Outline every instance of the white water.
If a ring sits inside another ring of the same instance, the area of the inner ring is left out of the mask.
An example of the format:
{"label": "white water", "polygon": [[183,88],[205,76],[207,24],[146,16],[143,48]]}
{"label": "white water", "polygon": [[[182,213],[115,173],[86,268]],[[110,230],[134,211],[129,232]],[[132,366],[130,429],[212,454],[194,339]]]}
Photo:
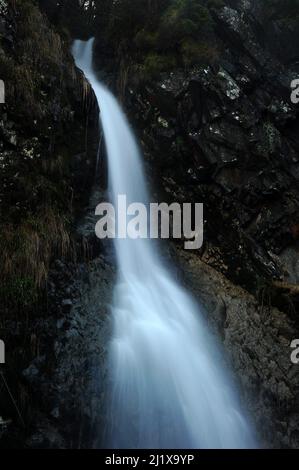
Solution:
{"label": "white water", "polygon": [[[115,245],[118,260],[119,278],[115,291],[113,310],[114,329],[109,349],[110,384],[108,392],[107,447],[116,448],[246,448],[255,446],[255,441],[250,427],[239,406],[238,397],[228,373],[224,368],[215,338],[211,335],[198,307],[184,290],[174,280],[160,260],[150,240],[116,240]],[[129,202],[147,202],[148,198],[140,153],[129,125],[116,99],[97,79],[92,68],[92,40],[86,43],[76,41],[73,51],[77,64],[84,72],[93,87],[99,103],[109,164],[109,187],[113,203],[119,194],[126,194]]]}

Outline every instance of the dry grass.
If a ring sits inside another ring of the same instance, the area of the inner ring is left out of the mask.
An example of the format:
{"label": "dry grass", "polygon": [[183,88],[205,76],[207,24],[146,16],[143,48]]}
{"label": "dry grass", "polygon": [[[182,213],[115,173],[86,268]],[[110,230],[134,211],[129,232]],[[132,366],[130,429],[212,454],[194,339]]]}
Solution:
{"label": "dry grass", "polygon": [[39,289],[45,285],[47,278],[50,262],[53,256],[66,256],[70,253],[71,243],[69,233],[63,218],[59,215],[54,213],[51,208],[46,208],[40,215],[26,219],[20,226],[16,227],[10,224],[7,224],[1,227],[0,237],[2,249],[0,254],[1,272],[0,277],[2,281],[9,279],[20,278],[32,279],[35,287]]}
{"label": "dry grass", "polygon": [[[37,3],[27,0],[14,0],[10,6],[17,12],[16,19],[17,34],[13,50],[8,53],[4,49],[0,55],[0,66],[3,77],[7,82],[7,97],[10,111],[23,127],[28,125],[29,132],[49,140],[50,144],[44,145],[42,139],[37,139],[38,157],[37,151],[32,151],[32,159],[18,160],[14,171],[14,161],[9,176],[14,183],[14,198],[8,198],[4,208],[5,220],[0,220],[0,303],[3,308],[19,293],[26,298],[26,302],[30,305],[30,292],[34,295],[46,285],[51,259],[70,256],[74,260],[75,249],[70,237],[70,229],[68,219],[72,218],[72,176],[69,163],[72,150],[65,145],[60,145],[60,133],[56,140],[56,128],[63,129],[64,124],[71,126],[72,118],[62,112],[71,109],[69,103],[74,104],[72,111],[80,106],[86,115],[96,104],[95,97],[91,87],[82,74],[79,74],[67,52],[68,45],[51,27],[39,10]],[[23,201],[22,219],[19,220],[14,201]],[[52,112],[58,107],[58,119]]]}
{"label": "dry grass", "polygon": [[80,98],[82,110],[87,113],[89,111],[97,106],[97,101],[95,95],[91,86],[89,82],[88,82],[83,74],[78,74],[74,68],[74,75],[72,75],[72,77],[76,84],[76,87],[78,90]]}
{"label": "dry grass", "polygon": [[66,163],[65,160],[62,155],[57,155],[55,159],[54,157],[42,160],[41,164],[42,166],[42,170],[48,175],[57,175],[61,176],[64,174],[65,170]]}
{"label": "dry grass", "polygon": [[288,283],[286,282],[274,281],[273,284],[273,286],[277,289],[281,291],[285,291],[286,292],[290,295],[299,295],[299,285],[297,284]]}

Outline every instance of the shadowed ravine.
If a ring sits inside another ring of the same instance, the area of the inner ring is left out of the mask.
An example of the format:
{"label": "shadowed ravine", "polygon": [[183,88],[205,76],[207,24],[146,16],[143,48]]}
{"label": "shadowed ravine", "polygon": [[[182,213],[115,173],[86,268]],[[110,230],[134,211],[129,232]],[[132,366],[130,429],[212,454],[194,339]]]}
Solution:
{"label": "shadowed ravine", "polygon": [[[234,388],[228,372],[224,370],[216,339],[211,335],[199,309],[188,294],[177,284],[160,259],[153,243],[149,240],[117,240],[115,242],[119,273],[112,309],[113,321],[113,330],[109,348],[109,368],[110,374],[107,395],[107,433],[105,446],[110,448],[245,448],[256,447],[254,433],[239,405],[238,395]],[[84,72],[91,84],[99,102],[109,164],[109,188],[111,200],[116,206],[117,195],[126,194],[128,202],[148,202],[148,198],[139,150],[126,118],[112,94],[99,82],[92,68],[92,57],[93,39],[85,43],[76,40],[73,51],[77,64]]]}

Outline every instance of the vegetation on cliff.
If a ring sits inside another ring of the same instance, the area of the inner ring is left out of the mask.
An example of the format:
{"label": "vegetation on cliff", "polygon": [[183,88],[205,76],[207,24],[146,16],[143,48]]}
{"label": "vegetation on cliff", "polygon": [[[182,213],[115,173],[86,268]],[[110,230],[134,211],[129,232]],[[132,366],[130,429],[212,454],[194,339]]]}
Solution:
{"label": "vegetation on cliff", "polygon": [[265,0],[264,5],[265,14],[269,17],[276,20],[280,22],[285,26],[290,26],[299,25],[299,0]]}
{"label": "vegetation on cliff", "polygon": [[[124,55],[130,58],[132,65],[132,71],[143,79],[147,80],[164,71],[172,70],[176,67],[188,67],[196,63],[211,61],[217,57],[218,52],[214,40],[213,28],[214,24],[210,10],[222,6],[222,0],[164,0],[158,1],[136,0],[119,0],[115,2],[110,2],[106,0],[96,0],[92,2],[71,2],[67,0],[55,8],[54,2],[43,0],[41,3],[54,22],[58,25],[67,12],[67,23],[71,31],[83,38],[87,35],[94,34],[103,47],[109,50],[117,61]],[[78,32],[78,23],[76,19],[81,10],[81,28]]]}
{"label": "vegetation on cliff", "polygon": [[83,92],[85,85],[81,76],[75,69],[69,51],[70,41],[66,35],[61,36],[50,25],[34,0],[14,0],[1,16],[0,74],[6,85],[6,104],[1,106],[0,135],[1,157],[0,177],[1,187],[1,211],[0,240],[2,248],[0,253],[1,273],[0,300],[3,314],[15,308],[23,311],[31,308],[45,284],[50,263],[53,257],[66,255],[71,249],[70,232],[79,189],[74,186],[79,177],[83,191],[85,177],[76,175],[74,155],[82,153],[88,175],[88,157],[84,145],[90,105],[84,101]]}

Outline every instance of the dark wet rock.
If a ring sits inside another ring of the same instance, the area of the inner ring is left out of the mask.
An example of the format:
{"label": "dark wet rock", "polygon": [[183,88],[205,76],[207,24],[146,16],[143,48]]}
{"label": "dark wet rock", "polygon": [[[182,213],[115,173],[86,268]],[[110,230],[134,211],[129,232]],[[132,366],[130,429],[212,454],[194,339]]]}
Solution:
{"label": "dark wet rock", "polygon": [[[26,442],[26,446],[37,448],[87,448],[100,446],[105,413],[104,402],[104,393],[107,368],[106,357],[110,331],[110,321],[109,317],[116,274],[113,264],[107,262],[104,254],[72,263],[65,260],[56,260],[50,273],[49,286],[54,285],[47,328],[42,320],[35,329],[42,337],[41,344],[45,354],[42,360],[38,357],[27,369],[25,375],[30,388],[29,393],[42,398],[37,400],[31,419],[33,423],[33,430]],[[90,202],[90,207],[76,229],[80,241],[83,233],[89,243],[101,243],[92,239],[91,221],[95,208]],[[91,201],[96,202],[99,194],[97,191],[91,195]],[[58,318],[55,306],[57,303],[62,309]],[[69,271],[71,277],[60,276],[65,270]],[[72,297],[67,298],[63,297],[67,291],[72,293]],[[96,253],[99,249],[94,247]]]}
{"label": "dark wet rock", "polygon": [[68,312],[70,311],[73,305],[73,303],[71,299],[64,299],[62,302],[62,308],[63,312],[67,313]]}
{"label": "dark wet rock", "polygon": [[27,368],[27,369],[23,371],[23,375],[27,381],[32,382],[36,381],[39,374],[40,373],[36,365],[32,364]]}
{"label": "dark wet rock", "polygon": [[59,329],[60,329],[64,327],[66,321],[65,318],[62,318],[58,320],[56,324],[58,330]]}
{"label": "dark wet rock", "polygon": [[41,449],[52,448],[61,449],[68,448],[62,436],[58,432],[55,426],[49,421],[45,421],[39,428],[31,437],[27,439],[26,444],[26,448]]}
{"label": "dark wet rock", "polygon": [[55,263],[54,264],[56,269],[59,270],[64,270],[65,268],[65,264],[61,261],[63,260],[55,260]]}
{"label": "dark wet rock", "polygon": [[290,64],[286,65],[273,51],[270,45],[272,36],[261,29],[264,22],[263,10],[253,1],[232,1],[225,7],[213,11],[220,57],[217,63],[194,67],[189,71],[175,70],[145,85],[128,78],[126,98],[127,108],[139,132],[156,196],[159,200],[185,202],[203,202],[205,207],[205,236],[204,259],[209,260],[229,278],[252,292],[258,293],[261,284],[275,280],[284,280],[289,274],[281,269],[280,255],[291,246],[298,253],[298,236],[296,228],[299,222],[298,158],[299,150],[298,132],[299,126],[298,108],[290,102],[290,85],[295,72]]}
{"label": "dark wet rock", "polygon": [[186,286],[193,294],[202,308],[202,313],[206,315],[207,320],[214,329],[216,335],[220,335],[231,365],[236,373],[237,379],[236,383],[241,390],[244,403],[248,409],[258,431],[261,446],[279,448],[299,448],[298,427],[299,423],[298,404],[299,377],[297,367],[291,361],[291,342],[299,331],[294,322],[286,314],[269,304],[259,305],[255,298],[243,289],[234,285],[218,272],[201,261],[196,255],[179,250],[176,255],[183,274],[182,279]]}
{"label": "dark wet rock", "polygon": [[11,423],[11,421],[10,420],[6,420],[1,417],[3,416],[0,416],[0,440],[4,435],[9,432],[9,427]]}
{"label": "dark wet rock", "polygon": [[57,419],[61,416],[60,415],[59,407],[55,407],[51,412],[51,416],[56,419]]}
{"label": "dark wet rock", "polygon": [[[45,378],[56,356],[63,347],[57,339],[57,320],[63,316],[67,316],[79,294],[79,290],[68,291],[75,271],[76,245],[73,233],[75,224],[83,207],[88,201],[93,180],[98,140],[98,108],[90,88],[83,97],[83,89],[86,85],[85,78],[75,67],[70,51],[71,39],[67,34],[60,35],[58,31],[39,10],[39,2],[29,0],[25,2],[8,2],[0,0],[0,79],[5,81],[5,104],[0,104],[0,202],[1,222],[0,227],[1,253],[0,332],[9,352],[9,360],[5,367],[5,374],[15,400],[20,406],[27,434],[34,420],[33,427],[38,428],[42,420],[39,410],[43,410],[43,398],[51,395],[51,384]],[[0,390],[0,415],[13,421],[10,431],[0,446],[25,446],[24,428],[7,391],[3,386]],[[36,440],[41,446],[43,440],[64,445],[54,433],[50,416],[42,431],[37,430]],[[70,328],[66,322],[61,329],[63,338]],[[33,239],[38,247],[33,253],[28,247]],[[57,406],[51,403],[48,414]],[[9,264],[5,263],[2,257],[10,259]],[[63,305],[63,299],[71,302]],[[39,272],[43,279],[37,280]]]}

